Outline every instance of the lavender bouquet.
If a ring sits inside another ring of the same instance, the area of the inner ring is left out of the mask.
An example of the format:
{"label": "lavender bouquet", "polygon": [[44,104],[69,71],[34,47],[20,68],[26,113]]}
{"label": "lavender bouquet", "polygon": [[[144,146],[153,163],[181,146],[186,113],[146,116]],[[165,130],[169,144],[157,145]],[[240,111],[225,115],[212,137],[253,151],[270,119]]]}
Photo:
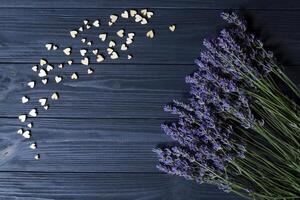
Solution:
{"label": "lavender bouquet", "polygon": [[167,173],[180,176],[198,183],[206,183],[216,185],[225,192],[234,192],[246,198],[261,199],[300,199],[300,121],[299,106],[290,98],[285,95],[282,88],[288,89],[298,101],[300,97],[300,91],[284,73],[273,56],[272,52],[266,50],[262,42],[252,34],[248,32],[245,21],[241,19],[234,13],[222,13],[221,17],[229,24],[228,28],[222,30],[217,38],[203,41],[207,51],[201,53],[199,58],[195,61],[199,69],[191,75],[186,77],[186,81],[190,86],[190,99],[185,103],[176,101],[172,104],[165,107],[165,111],[178,115],[178,121],[161,125],[164,132],[176,141],[175,145],[155,149],[159,159],[158,169]]}

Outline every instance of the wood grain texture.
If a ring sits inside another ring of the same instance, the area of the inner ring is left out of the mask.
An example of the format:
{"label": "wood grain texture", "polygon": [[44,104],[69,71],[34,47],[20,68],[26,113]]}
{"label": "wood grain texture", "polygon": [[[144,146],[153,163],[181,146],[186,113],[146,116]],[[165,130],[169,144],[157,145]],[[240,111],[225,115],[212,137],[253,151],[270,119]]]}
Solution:
{"label": "wood grain texture", "polygon": [[11,172],[9,173],[0,173],[0,198],[7,200],[94,200],[98,199],[113,200],[180,200],[184,199],[195,200],[226,200],[233,199],[238,200],[239,198],[231,194],[227,194],[219,190],[216,190],[216,186],[198,185],[190,181],[186,181],[181,178],[160,174],[144,174],[130,173],[126,174],[96,173],[27,173]]}
{"label": "wood grain texture", "polygon": [[[140,65],[103,64],[93,65],[96,72],[92,75],[87,75],[85,67],[78,65],[67,67],[61,70],[57,68],[49,73],[49,84],[43,85],[40,78],[31,69],[31,64],[2,64],[0,67],[0,117],[17,117],[19,114],[28,113],[31,108],[38,108],[40,117],[87,118],[170,118],[171,116],[167,113],[163,112],[163,106],[174,99],[185,100],[188,96],[188,87],[184,81],[185,76],[191,73],[196,69],[194,65]],[[60,98],[57,102],[49,100],[50,108],[47,112],[39,105],[38,99],[46,97],[49,98],[53,92],[59,92]],[[287,66],[286,70],[293,80],[299,83],[298,75],[300,70],[298,66]],[[26,84],[31,80],[37,80],[37,85],[34,89],[30,89]],[[29,103],[25,104],[21,104],[21,96],[26,95],[31,99]],[[79,73],[79,79],[76,81],[70,79],[70,76],[74,71]],[[54,81],[55,75],[59,75],[64,78],[62,82],[58,84]]]}
{"label": "wood grain texture", "polygon": [[63,1],[55,0],[50,1],[28,0],[1,0],[0,8],[8,8],[12,7],[25,8],[85,8],[175,8],[179,9],[186,8],[216,9],[239,9],[243,8],[252,9],[262,9],[266,10],[275,9],[299,9],[300,7],[298,2],[294,0],[288,0],[284,1],[284,3],[280,0],[238,0],[240,1],[232,0],[213,1],[211,0],[184,0],[186,1],[178,0],[154,0],[150,1],[144,0],[135,1],[125,0],[112,1],[100,0],[88,0],[83,2],[79,0],[67,0]]}
{"label": "wood grain texture", "polygon": [[[43,46],[48,42],[56,42],[62,47],[73,45],[75,53],[73,58],[76,62],[80,62],[80,57],[78,52],[83,46],[79,40],[72,40],[69,35],[69,31],[81,25],[83,20],[87,18],[93,20],[98,18],[102,19],[104,25],[98,30],[94,29],[83,34],[82,36],[94,41],[94,47],[98,48],[102,51],[107,48],[107,43],[103,44],[96,38],[100,31],[104,31],[115,36],[117,30],[124,28],[128,31],[135,31],[137,36],[134,43],[130,47],[128,52],[132,53],[135,56],[133,60],[128,61],[126,55],[122,52],[118,61],[112,61],[108,58],[105,63],[135,63],[160,64],[164,63],[169,64],[192,64],[194,59],[199,55],[203,39],[207,37],[214,37],[219,29],[224,26],[219,16],[221,10],[181,9],[154,9],[155,16],[151,21],[148,26],[142,26],[130,20],[121,19],[117,24],[108,29],[107,21],[110,14],[115,13],[121,13],[123,9],[13,9],[5,9],[0,12],[0,25],[2,28],[0,36],[0,62],[5,63],[37,63],[41,57],[48,58],[50,62],[61,62],[67,59],[62,52],[47,52]],[[299,40],[300,34],[297,28],[300,24],[299,18],[300,12],[294,11],[266,11],[252,10],[243,12],[249,16],[254,23],[254,27],[268,45],[276,52],[279,57],[280,62],[293,65],[300,64],[300,59],[298,55],[300,48]],[[146,39],[145,34],[150,28],[154,28],[156,32],[156,37],[152,40]],[[177,23],[177,31],[171,33],[168,29],[168,24]],[[118,39],[115,40],[119,45],[122,41]]]}
{"label": "wood grain texture", "polygon": [[[23,171],[74,172],[159,172],[155,167],[157,161],[156,156],[152,151],[159,143],[166,143],[170,142],[170,138],[166,136],[160,128],[160,124],[166,120],[160,119],[155,120],[145,119],[103,119],[41,119],[33,120],[34,126],[31,139],[26,139],[15,132],[22,126],[16,119],[0,119],[0,157],[0,171]],[[38,145],[38,150],[33,150],[28,147],[35,140]],[[38,161],[32,159],[36,153],[41,153],[42,159]]]}

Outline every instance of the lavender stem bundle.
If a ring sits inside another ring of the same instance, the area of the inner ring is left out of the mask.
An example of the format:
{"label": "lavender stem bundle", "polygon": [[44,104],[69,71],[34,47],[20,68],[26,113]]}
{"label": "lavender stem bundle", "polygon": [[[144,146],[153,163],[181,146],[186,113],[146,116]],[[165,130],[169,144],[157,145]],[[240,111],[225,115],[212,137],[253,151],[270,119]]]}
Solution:
{"label": "lavender stem bundle", "polygon": [[201,53],[196,62],[198,69],[195,73],[186,77],[186,81],[190,86],[190,97],[188,102],[184,103],[176,101],[172,104],[165,107],[165,111],[178,115],[178,121],[161,125],[164,132],[177,142],[177,145],[154,149],[159,158],[158,168],[163,172],[184,177],[189,180],[216,185],[225,192],[234,192],[246,198],[259,199],[296,199],[300,197],[300,108],[294,101],[283,93],[282,85],[289,89],[295,98],[300,99],[300,92],[298,87],[285,75],[273,56],[272,52],[266,50],[262,42],[247,30],[245,21],[240,19],[235,13],[222,13],[221,17],[231,26],[222,30],[217,38],[203,41],[207,51]]}

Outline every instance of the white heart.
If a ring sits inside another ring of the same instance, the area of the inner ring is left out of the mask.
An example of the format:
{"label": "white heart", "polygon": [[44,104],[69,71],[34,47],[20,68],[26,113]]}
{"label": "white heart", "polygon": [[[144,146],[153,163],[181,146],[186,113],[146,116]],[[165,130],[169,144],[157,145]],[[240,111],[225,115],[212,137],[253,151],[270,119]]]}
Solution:
{"label": "white heart", "polygon": [[24,131],[24,133],[22,135],[23,137],[29,139],[31,136],[31,132],[28,130]]}
{"label": "white heart", "polygon": [[58,67],[59,68],[63,68],[65,66],[63,64],[59,64]]}
{"label": "white heart", "polygon": [[88,52],[87,51],[86,49],[81,49],[80,52],[81,56],[86,56],[84,55]]}
{"label": "white heart", "polygon": [[137,11],[135,10],[130,10],[130,16],[133,17],[137,14]]}
{"label": "white heart", "polygon": [[42,83],[45,85],[46,83],[47,85],[48,79],[42,79]]}
{"label": "white heart", "polygon": [[154,14],[153,12],[147,12],[147,18],[151,18]]}
{"label": "white heart", "polygon": [[36,143],[32,143],[30,146],[31,149],[36,149],[37,147]]}
{"label": "white heart", "polygon": [[46,64],[47,64],[47,60],[43,59],[40,59],[40,65],[42,66]]}
{"label": "white heart", "polygon": [[58,46],[57,45],[53,45],[52,49],[55,50],[59,49],[58,48]]}
{"label": "white heart", "polygon": [[148,22],[144,17],[141,21],[141,24],[144,25],[148,23]]}
{"label": "white heart", "polygon": [[83,27],[79,27],[78,31],[79,30],[81,33],[83,31]]}
{"label": "white heart", "polygon": [[86,26],[87,25],[89,21],[88,20],[84,20],[83,22]]}
{"label": "white heart", "polygon": [[95,71],[93,69],[89,68],[87,71],[88,74],[91,74]]}
{"label": "white heart", "polygon": [[135,14],[135,22],[139,22],[142,21],[143,18],[141,18],[143,17],[137,14],[136,16]]}
{"label": "white heart", "polygon": [[107,48],[107,51],[109,55],[113,52],[113,49],[111,48]]}
{"label": "white heart", "polygon": [[121,46],[121,50],[124,51],[128,49],[129,48],[125,45],[127,44],[122,44]]}
{"label": "white heart", "polygon": [[55,68],[53,66],[48,64],[46,68],[47,71],[49,72],[53,70]]}
{"label": "white heart", "polygon": [[38,66],[36,65],[32,67],[32,71],[37,72],[38,68]]}
{"label": "white heart", "polygon": [[152,39],[153,37],[154,39],[154,35],[155,35],[153,30],[151,30],[147,32],[146,35],[147,37]]}
{"label": "white heart", "polygon": [[109,26],[112,26],[113,24],[110,20],[108,23]]}
{"label": "white heart", "polygon": [[147,14],[147,9],[142,9],[141,12],[145,17]]}
{"label": "white heart", "polygon": [[55,80],[57,84],[58,83],[62,81],[62,77],[60,76],[55,76]]}
{"label": "white heart", "polygon": [[128,33],[128,37],[131,39],[133,39],[135,35],[135,33]]}
{"label": "white heart", "polygon": [[169,28],[170,31],[174,32],[176,28],[176,25],[172,24],[174,25],[170,25]]}
{"label": "white heart", "polygon": [[49,43],[48,42],[45,46],[48,51],[52,49],[53,45],[54,44]]}
{"label": "white heart", "polygon": [[47,98],[42,98],[38,100],[40,101],[39,102],[41,106],[45,106],[47,102]]}
{"label": "white heart", "polygon": [[36,154],[38,155],[35,155],[34,159],[35,157],[35,160],[39,160],[40,158],[40,154]]}
{"label": "white heart", "polygon": [[112,40],[109,42],[109,46],[110,48],[115,47],[116,43]]}
{"label": "white heart", "polygon": [[65,55],[70,55],[71,53],[71,48],[69,46],[67,49],[66,47],[63,51]]}
{"label": "white heart", "polygon": [[92,27],[90,25],[86,25],[86,29],[90,29]]}
{"label": "white heart", "polygon": [[48,110],[49,106],[47,105],[43,107],[45,110]]}
{"label": "white heart", "polygon": [[29,115],[33,117],[37,117],[37,109],[32,109],[29,113]]}
{"label": "white heart", "polygon": [[78,77],[77,73],[74,73],[71,75],[71,79],[74,80],[78,79]]}
{"label": "white heart", "polygon": [[96,54],[100,51],[97,49],[95,49],[92,51],[94,55],[98,55]]}
{"label": "white heart", "polygon": [[95,20],[93,23],[93,26],[98,27],[100,26],[100,21],[99,20]]}
{"label": "white heart", "polygon": [[21,100],[23,104],[27,103],[29,100],[29,98],[25,96],[23,96]]}
{"label": "white heart", "polygon": [[83,43],[87,42],[86,41],[86,38],[82,38],[81,41]]}
{"label": "white heart", "polygon": [[127,38],[126,41],[127,46],[128,45],[132,43],[134,41],[130,38]]}
{"label": "white heart", "polygon": [[101,62],[105,60],[103,59],[105,59],[103,55],[99,54],[98,56],[97,54],[97,62]]}
{"label": "white heart", "polygon": [[27,118],[27,116],[23,114],[24,115],[20,115],[18,118],[21,122],[25,122]]}
{"label": "white heart", "polygon": [[107,34],[105,33],[101,33],[100,35],[99,33],[99,38],[103,41],[107,40],[106,39]]}
{"label": "white heart", "polygon": [[92,42],[90,41],[86,43],[88,44],[86,45],[91,46],[92,44]]}
{"label": "white heart", "polygon": [[18,130],[17,133],[18,134],[23,134],[23,132],[24,132],[22,128]]}
{"label": "white heart", "polygon": [[112,58],[113,60],[118,58],[119,57],[117,53],[116,52],[112,52],[111,57],[110,55],[111,60]]}
{"label": "white heart", "polygon": [[72,60],[68,60],[70,61],[67,61],[68,65],[72,65],[73,61]]}
{"label": "white heart", "polygon": [[27,124],[28,129],[29,128],[32,128],[33,127],[33,123],[31,123]]}
{"label": "white heart", "polygon": [[88,64],[89,66],[89,58],[88,57],[84,57],[81,61],[82,64],[87,66]]}
{"label": "white heart", "polygon": [[128,18],[129,16],[128,11],[125,10],[121,15],[122,18]]}
{"label": "white heart", "polygon": [[40,77],[44,77],[47,76],[47,72],[43,69],[40,69],[38,76]]}
{"label": "white heart", "polygon": [[58,97],[58,92],[57,94],[56,92],[52,94],[51,99],[54,100],[58,100],[59,96]]}
{"label": "white heart", "polygon": [[110,20],[113,24],[114,23],[117,21],[118,17],[117,15],[110,15]]}
{"label": "white heart", "polygon": [[31,81],[30,83],[29,81],[27,85],[31,88],[34,88],[35,86],[35,81]]}
{"label": "white heart", "polygon": [[123,29],[122,29],[118,31],[117,34],[119,37],[124,37],[125,30]]}
{"label": "white heart", "polygon": [[128,60],[132,59],[132,55],[127,55]]}
{"label": "white heart", "polygon": [[75,38],[77,36],[78,32],[74,30],[69,32],[71,33],[70,34],[72,38]]}

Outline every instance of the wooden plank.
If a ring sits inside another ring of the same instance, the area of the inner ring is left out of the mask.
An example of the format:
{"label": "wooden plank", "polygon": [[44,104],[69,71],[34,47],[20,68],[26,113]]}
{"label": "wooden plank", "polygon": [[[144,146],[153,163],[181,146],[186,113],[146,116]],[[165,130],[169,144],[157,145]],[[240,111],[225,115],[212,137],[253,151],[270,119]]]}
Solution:
{"label": "wooden plank", "polygon": [[[34,125],[31,139],[26,139],[16,133],[17,130],[23,126],[15,119],[0,119],[0,171],[36,171],[59,172],[145,172],[149,173],[158,172],[155,166],[157,162],[156,154],[151,151],[160,143],[167,143],[171,141],[163,132],[160,128],[160,124],[166,120],[160,119],[155,120],[143,119],[107,119],[103,120],[97,119],[41,119],[33,120]],[[33,150],[28,147],[35,140],[38,145],[38,149]],[[34,155],[39,152],[42,158],[38,161],[34,160]]]}
{"label": "wooden plank", "polygon": [[[102,64],[94,65],[95,73],[92,75],[86,75],[86,67],[75,65],[71,67],[67,67],[61,70],[57,68],[49,73],[49,83],[44,86],[36,73],[32,71],[30,64],[0,64],[0,117],[16,117],[20,114],[27,113],[34,107],[39,109],[39,117],[89,118],[170,118],[170,114],[163,112],[163,106],[175,99],[186,99],[188,95],[188,87],[184,81],[184,77],[196,69],[194,65],[144,65]],[[60,98],[57,102],[49,101],[50,109],[46,112],[38,103],[38,98],[49,97],[55,91],[60,93]],[[294,82],[299,83],[299,66],[288,66],[286,70]],[[21,104],[21,96],[28,95],[32,100],[26,104]],[[37,80],[37,85],[34,89],[30,89],[26,84],[31,80]],[[76,81],[70,80],[70,76],[74,71],[78,72],[80,78]],[[65,78],[59,85],[53,81],[56,74]]]}
{"label": "wooden plank", "polygon": [[[72,45],[75,51],[74,58],[75,62],[80,62],[81,57],[78,52],[83,46],[79,40],[72,40],[69,36],[69,30],[78,27],[82,22],[86,18],[93,20],[99,18],[103,20],[103,25],[102,30],[114,35],[117,30],[124,28],[128,31],[135,31],[137,35],[134,44],[130,45],[129,52],[135,56],[133,60],[128,61],[126,54],[122,52],[118,61],[112,61],[107,58],[106,63],[149,63],[153,64],[157,63],[176,64],[192,64],[194,59],[198,56],[202,45],[202,40],[206,37],[210,38],[215,36],[218,29],[224,26],[219,16],[221,10],[177,9],[154,9],[155,16],[147,26],[142,26],[135,23],[131,20],[127,21],[122,18],[115,26],[108,28],[107,24],[108,16],[113,13],[121,13],[123,9],[10,9],[5,9],[0,12],[1,19],[0,24],[2,28],[0,38],[0,52],[1,50],[0,61],[3,63],[36,63],[42,57],[48,58],[52,62],[61,62],[67,59],[61,52],[47,52],[43,45],[48,42],[56,42],[63,47]],[[294,11],[268,11],[250,10],[245,14],[250,16],[252,22],[262,35],[266,42],[280,57],[280,61],[286,64],[296,65],[300,63],[300,57],[297,55],[300,50],[300,33],[297,27],[300,27],[300,12]],[[83,36],[93,40],[96,47],[103,51],[106,49],[108,43],[102,44],[97,37],[100,31],[94,29],[88,32],[85,32]],[[156,37],[152,40],[146,39],[145,34],[151,27],[156,30]],[[168,24],[177,23],[177,31],[171,33],[168,29]],[[119,45],[122,41],[119,39],[115,39]],[[93,58],[92,62],[96,62]]]}
{"label": "wooden plank", "polygon": [[61,200],[61,199],[74,200],[80,199],[89,200],[99,199],[106,200],[131,200],[135,199],[152,200],[180,200],[185,199],[194,200],[198,199],[205,200],[217,200],[242,199],[232,194],[227,194],[217,189],[213,186],[207,185],[198,185],[191,181],[187,181],[177,177],[160,174],[123,174],[89,173],[21,173],[15,172],[11,173],[0,173],[0,198],[7,200]]}
{"label": "wooden plank", "polygon": [[240,1],[232,0],[215,1],[207,0],[200,0],[202,1],[194,0],[163,0],[165,1],[155,0],[150,1],[142,0],[136,1],[122,0],[116,1],[94,0],[85,1],[83,2],[79,0],[67,0],[63,1],[55,0],[51,1],[27,0],[2,0],[0,7],[1,8],[17,7],[20,8],[139,8],[137,7],[146,8],[190,8],[213,9],[239,9],[243,8],[254,9],[300,9],[299,1],[288,0],[283,2],[279,0],[239,0]]}

